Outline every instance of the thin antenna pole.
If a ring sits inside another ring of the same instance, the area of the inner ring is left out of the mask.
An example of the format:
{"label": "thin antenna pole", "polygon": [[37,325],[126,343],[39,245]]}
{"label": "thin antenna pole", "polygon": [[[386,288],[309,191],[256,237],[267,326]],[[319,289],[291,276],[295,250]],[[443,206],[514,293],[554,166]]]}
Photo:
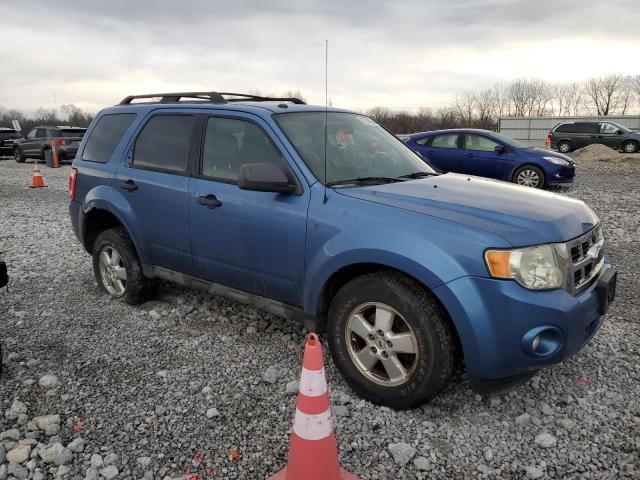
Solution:
{"label": "thin antenna pole", "polygon": [[325,111],[324,134],[324,191],[323,204],[327,202],[327,189],[326,185],[327,181],[327,154],[328,116],[328,38],[325,42]]}

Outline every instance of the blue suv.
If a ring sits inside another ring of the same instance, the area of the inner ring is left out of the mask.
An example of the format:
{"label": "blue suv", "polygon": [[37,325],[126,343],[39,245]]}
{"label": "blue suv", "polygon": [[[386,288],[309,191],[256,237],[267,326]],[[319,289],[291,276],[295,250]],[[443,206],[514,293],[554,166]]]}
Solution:
{"label": "blue suv", "polygon": [[326,332],[335,364],[355,391],[372,402],[396,408],[413,408],[433,398],[445,387],[462,361],[475,389],[482,392],[516,387],[543,367],[557,363],[578,352],[597,331],[615,294],[616,273],[603,251],[603,231],[597,216],[583,202],[538,190],[452,173],[438,174],[411,149],[366,116],[343,110],[309,106],[297,99],[278,99],[236,94],[191,92],[130,97],[98,113],[82,142],[70,175],[70,216],[75,233],[92,259],[98,286],[112,297],[134,305],[154,296],[158,280],[166,280],[252,304],[271,313],[302,322],[307,328]]}
{"label": "blue suv", "polygon": [[432,165],[443,171],[454,172],[491,178],[516,183],[520,185],[539,188],[572,182],[575,175],[575,164],[571,158],[564,154],[530,147],[499,133],[476,129],[454,129],[417,133],[403,137],[406,143]]}

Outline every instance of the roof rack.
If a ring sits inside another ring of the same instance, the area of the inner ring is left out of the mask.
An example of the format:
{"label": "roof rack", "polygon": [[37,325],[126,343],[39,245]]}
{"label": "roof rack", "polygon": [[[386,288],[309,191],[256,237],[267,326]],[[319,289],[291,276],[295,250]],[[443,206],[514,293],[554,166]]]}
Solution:
{"label": "roof rack", "polygon": [[118,105],[127,105],[131,104],[133,100],[142,99],[159,99],[159,101],[152,101],[144,103],[180,103],[182,99],[187,102],[202,102],[220,104],[222,103],[248,101],[265,102],[273,101],[290,102],[296,104],[306,104],[302,99],[291,97],[267,97],[247,94],[210,91],[212,92],[191,92],[163,93],[136,95],[126,96]]}

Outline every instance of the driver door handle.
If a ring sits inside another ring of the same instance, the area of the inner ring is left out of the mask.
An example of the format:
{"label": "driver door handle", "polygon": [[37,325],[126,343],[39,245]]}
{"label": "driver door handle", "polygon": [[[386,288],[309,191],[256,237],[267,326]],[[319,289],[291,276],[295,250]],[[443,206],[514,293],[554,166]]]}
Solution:
{"label": "driver door handle", "polygon": [[467,157],[474,157],[474,154],[472,153],[468,153],[463,156]]}
{"label": "driver door handle", "polygon": [[215,195],[209,194],[210,195],[203,196],[199,196],[197,199],[198,203],[209,208],[215,208],[219,207],[223,204],[222,203]]}

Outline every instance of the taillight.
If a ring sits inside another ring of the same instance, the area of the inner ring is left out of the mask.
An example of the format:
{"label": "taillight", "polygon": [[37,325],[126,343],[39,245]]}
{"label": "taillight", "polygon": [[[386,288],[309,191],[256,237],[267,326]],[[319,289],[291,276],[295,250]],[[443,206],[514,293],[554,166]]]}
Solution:
{"label": "taillight", "polygon": [[72,168],[71,171],[69,179],[69,197],[72,202],[75,198],[76,182],[78,174],[78,172],[76,168]]}

